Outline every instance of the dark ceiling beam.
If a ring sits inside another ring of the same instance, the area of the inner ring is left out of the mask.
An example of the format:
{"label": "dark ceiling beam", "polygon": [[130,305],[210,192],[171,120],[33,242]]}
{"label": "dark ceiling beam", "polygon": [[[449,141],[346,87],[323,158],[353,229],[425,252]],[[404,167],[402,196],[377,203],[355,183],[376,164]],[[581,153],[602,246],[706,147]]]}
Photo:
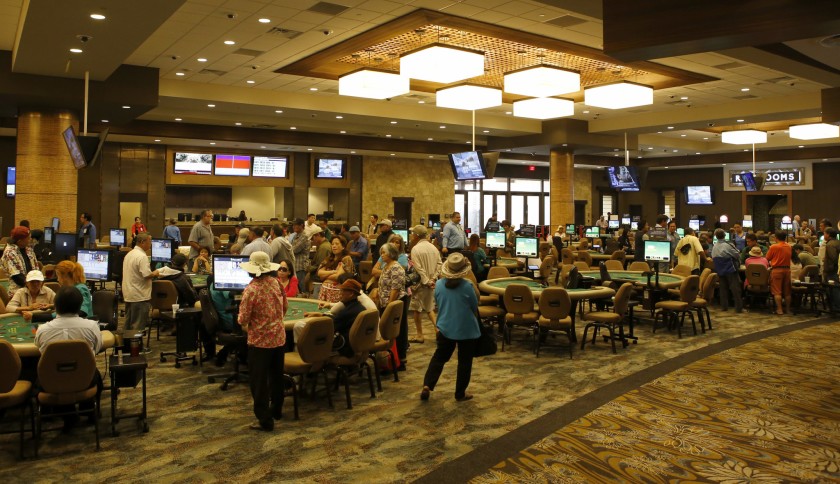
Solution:
{"label": "dark ceiling beam", "polygon": [[672,0],[649,0],[642,3],[623,0],[603,0],[603,23],[604,53],[626,62],[633,62],[741,47],[765,45],[840,33],[840,3],[836,0],[741,0],[709,0],[702,2],[676,2]]}
{"label": "dark ceiling beam", "polygon": [[836,87],[832,88],[824,89],[821,92],[822,121],[828,123],[835,123],[840,122],[840,87]]}
{"label": "dark ceiling beam", "polygon": [[[601,152],[618,148],[623,150],[626,146],[623,134],[590,133],[588,121],[565,118],[543,122],[542,133],[513,137],[494,137],[488,138],[488,150],[503,151],[507,149],[513,149],[534,148],[538,151],[546,151],[554,148],[571,151],[577,154],[581,154],[589,152]],[[630,134],[627,140],[627,148],[631,150],[638,149],[638,135]]]}
{"label": "dark ceiling beam", "polygon": [[[735,152],[699,155],[688,155],[637,159],[631,158],[631,165],[642,167],[653,167],[680,166],[752,163],[752,150]],[[835,159],[840,158],[840,146],[819,147],[769,150],[756,150],[756,163],[810,160]],[[574,158],[575,164],[598,166],[611,166],[625,163],[623,157],[616,157],[589,155],[581,155]]]}

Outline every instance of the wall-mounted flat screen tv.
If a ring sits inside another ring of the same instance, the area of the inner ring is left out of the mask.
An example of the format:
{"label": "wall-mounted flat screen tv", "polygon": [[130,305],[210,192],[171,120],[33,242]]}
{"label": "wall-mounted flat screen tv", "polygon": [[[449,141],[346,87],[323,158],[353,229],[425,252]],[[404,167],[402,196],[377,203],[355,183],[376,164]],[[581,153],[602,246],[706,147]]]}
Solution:
{"label": "wall-mounted flat screen tv", "polygon": [[257,177],[287,178],[288,158],[284,156],[255,156],[253,160],[252,169],[252,176]]}
{"label": "wall-mounted flat screen tv", "polygon": [[315,159],[314,176],[317,179],[344,179],[346,174],[346,160],[339,158],[324,157]]}
{"label": "wall-mounted flat screen tv", "polygon": [[213,168],[213,155],[205,153],[176,152],[174,156],[174,174],[181,174],[211,175]]}
{"label": "wall-mounted flat screen tv", "polygon": [[477,151],[469,151],[471,152],[454,153],[450,153],[449,158],[453,172],[456,181],[486,179],[486,165],[483,157],[481,153]]}
{"label": "wall-mounted flat screen tv", "polygon": [[16,167],[7,167],[7,175],[6,192],[6,196],[12,198],[16,195]]}
{"label": "wall-mounted flat screen tv", "polygon": [[686,205],[712,205],[713,201],[712,190],[711,186],[686,186],[685,190],[686,196]]}
{"label": "wall-mounted flat screen tv", "polygon": [[76,169],[81,169],[87,167],[87,161],[86,161],[80,145],[75,133],[73,126],[70,126],[63,131],[62,135],[69,152],[72,161]]}
{"label": "wall-mounted flat screen tv", "polygon": [[214,171],[215,175],[232,176],[250,176],[251,162],[251,157],[246,155],[217,154],[215,157]]}
{"label": "wall-mounted flat screen tv", "polygon": [[621,191],[639,191],[640,187],[639,177],[637,169],[635,166],[612,166],[606,168],[607,175],[611,188]]}

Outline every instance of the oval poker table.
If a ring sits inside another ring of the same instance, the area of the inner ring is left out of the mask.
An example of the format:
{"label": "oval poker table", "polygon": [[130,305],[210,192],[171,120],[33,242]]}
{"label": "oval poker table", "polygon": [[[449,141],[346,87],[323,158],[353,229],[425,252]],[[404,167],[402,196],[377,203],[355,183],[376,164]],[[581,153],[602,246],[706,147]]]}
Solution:
{"label": "oval poker table", "polygon": [[[30,357],[40,357],[40,352],[34,342],[36,326],[28,322],[19,314],[8,313],[0,315],[0,338],[1,338],[11,343],[21,358]],[[102,331],[103,350],[115,346],[115,337],[111,331]]]}
{"label": "oval poker table", "polygon": [[194,288],[199,289],[206,288],[207,286],[208,274],[189,273],[188,276],[190,279]]}
{"label": "oval poker table", "polygon": [[501,257],[496,258],[496,266],[505,268],[512,272],[521,268],[524,267],[524,262],[521,261],[515,258]]}
{"label": "oval poker table", "polygon": [[594,261],[598,262],[608,260],[612,258],[611,254],[604,254],[600,252],[591,250],[590,250],[586,252],[588,252]]}
{"label": "oval poker table", "polygon": [[315,299],[297,298],[288,298],[289,308],[284,319],[284,324],[286,331],[292,331],[296,322],[304,318],[304,313],[309,312],[318,312],[325,314],[329,312],[329,308],[318,308],[320,301]]}
{"label": "oval poker table", "polygon": [[[535,300],[538,300],[544,288],[540,283],[531,279],[524,277],[511,277],[509,278],[501,278],[483,281],[479,284],[479,288],[482,292],[490,294],[496,294],[503,298],[506,286],[513,284],[524,284],[530,288]],[[567,290],[571,300],[575,301],[583,299],[596,299],[612,297],[615,293],[612,289],[605,287],[596,286],[586,289],[571,289]]]}
{"label": "oval poker table", "polygon": [[[646,275],[641,271],[609,271],[610,277],[616,280],[631,281],[638,286],[646,286],[648,280]],[[659,273],[659,283],[658,288],[663,289],[678,288],[682,282],[683,277],[678,275],[673,274]],[[599,271],[581,271],[580,274],[586,277],[590,277],[600,282],[601,276]],[[655,283],[655,275],[651,275],[651,281]]]}

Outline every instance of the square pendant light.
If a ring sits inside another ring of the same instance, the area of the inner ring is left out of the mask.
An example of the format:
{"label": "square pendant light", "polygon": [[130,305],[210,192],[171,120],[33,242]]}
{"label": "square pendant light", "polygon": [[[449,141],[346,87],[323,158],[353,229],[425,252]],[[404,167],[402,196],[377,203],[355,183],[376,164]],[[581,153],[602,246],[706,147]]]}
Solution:
{"label": "square pendant light", "polygon": [[532,97],[541,98],[580,91],[580,74],[575,71],[566,70],[550,66],[535,66],[511,72],[504,75],[504,92]]}
{"label": "square pendant light", "polygon": [[462,84],[456,86],[440,89],[436,93],[436,102],[437,106],[465,110],[477,110],[502,105],[502,91],[499,89],[482,86],[467,84]]}
{"label": "square pendant light", "polygon": [[343,95],[374,99],[384,99],[393,97],[408,93],[409,89],[410,79],[393,72],[386,71],[369,68],[364,68],[339,77],[339,94]]}
{"label": "square pendant light", "polygon": [[723,143],[734,144],[752,144],[767,143],[767,133],[763,131],[753,130],[738,130],[736,131],[725,131],[721,133],[721,140]]}
{"label": "square pendant light", "polygon": [[435,43],[410,52],[400,57],[400,75],[409,78],[447,84],[482,75],[484,74],[484,53],[476,51]]}
{"label": "square pendant light", "polygon": [[550,97],[546,98],[536,98],[517,101],[513,102],[513,116],[539,119],[550,119],[574,115],[574,101],[566,99],[553,98]]}
{"label": "square pendant light", "polygon": [[807,140],[835,138],[840,136],[840,127],[836,125],[824,123],[812,123],[814,124],[794,125],[789,127],[789,136],[796,139]]}
{"label": "square pendant light", "polygon": [[653,103],[653,88],[640,84],[624,81],[615,83],[587,88],[584,91],[584,101],[586,105],[611,109],[621,109],[625,108],[645,105],[649,105]]}

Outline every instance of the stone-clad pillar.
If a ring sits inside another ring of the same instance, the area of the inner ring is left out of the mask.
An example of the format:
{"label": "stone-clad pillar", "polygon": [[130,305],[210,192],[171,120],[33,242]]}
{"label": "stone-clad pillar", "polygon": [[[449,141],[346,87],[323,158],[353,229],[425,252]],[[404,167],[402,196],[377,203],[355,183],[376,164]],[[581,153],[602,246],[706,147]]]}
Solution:
{"label": "stone-clad pillar", "polygon": [[28,219],[32,229],[49,226],[53,217],[59,217],[61,222],[60,232],[74,232],[78,224],[77,201],[77,172],[61,133],[71,124],[78,136],[78,120],[75,114],[69,111],[25,109],[21,109],[18,116],[17,131],[17,147],[16,166],[17,186],[14,227],[22,219]]}
{"label": "stone-clad pillar", "polygon": [[573,153],[552,148],[550,152],[550,207],[551,229],[556,230],[559,225],[574,223],[574,158]]}

